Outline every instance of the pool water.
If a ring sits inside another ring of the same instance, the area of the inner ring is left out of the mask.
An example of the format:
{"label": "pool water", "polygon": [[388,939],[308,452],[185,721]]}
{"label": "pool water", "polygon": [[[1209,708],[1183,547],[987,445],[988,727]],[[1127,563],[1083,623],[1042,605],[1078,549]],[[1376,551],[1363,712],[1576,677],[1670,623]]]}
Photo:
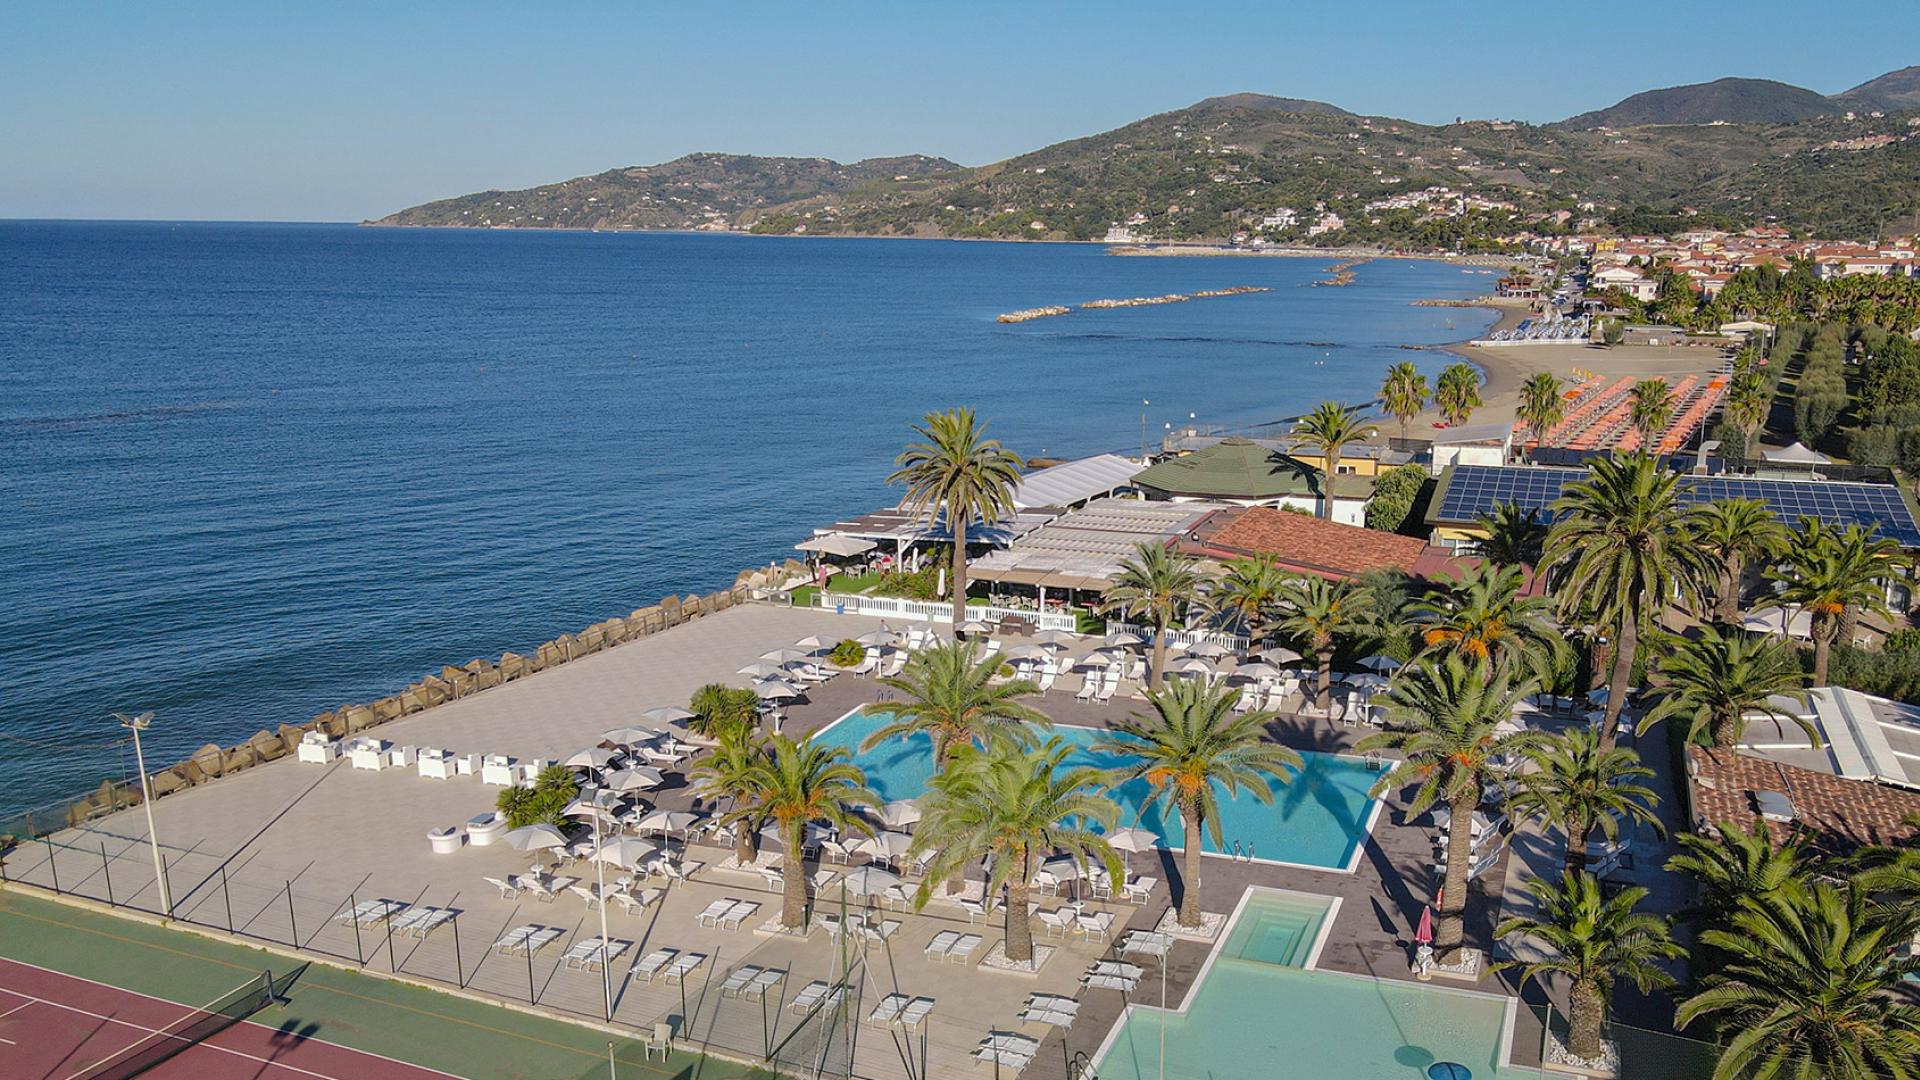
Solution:
{"label": "pool water", "polygon": [[[1366,794],[1380,774],[1358,759],[1302,751],[1303,768],[1286,784],[1273,784],[1273,803],[1265,804],[1246,791],[1231,799],[1222,790],[1219,800],[1223,848],[1215,846],[1210,835],[1203,835],[1203,850],[1220,853],[1249,852],[1256,858],[1322,868],[1347,869],[1363,842],[1377,801]],[[878,794],[886,800],[911,799],[924,793],[932,771],[931,739],[923,735],[893,739],[867,752],[858,752],[859,743],[893,718],[882,711],[856,711],[818,733],[820,743],[848,748]],[[1145,780],[1135,780],[1109,791],[1122,808],[1121,823],[1148,829],[1174,849],[1184,848],[1184,828],[1177,812],[1167,815],[1157,807],[1142,809],[1151,791]],[[1075,745],[1067,764],[1108,768],[1129,764],[1128,755],[1092,750],[1094,742],[1116,736],[1112,731],[1057,724],[1050,732]]]}
{"label": "pool water", "polygon": [[1137,1006],[1128,1012],[1096,1066],[1100,1080],[1156,1080],[1160,1075],[1160,1043],[1164,1016],[1166,1077],[1182,1080],[1288,1077],[1348,1080],[1418,1080],[1436,1060],[1464,1063],[1477,1080],[1533,1080],[1535,1072],[1496,1069],[1507,1024],[1507,1002],[1501,997],[1414,983],[1394,982],[1302,969],[1330,905],[1327,899],[1255,889],[1182,1013]]}

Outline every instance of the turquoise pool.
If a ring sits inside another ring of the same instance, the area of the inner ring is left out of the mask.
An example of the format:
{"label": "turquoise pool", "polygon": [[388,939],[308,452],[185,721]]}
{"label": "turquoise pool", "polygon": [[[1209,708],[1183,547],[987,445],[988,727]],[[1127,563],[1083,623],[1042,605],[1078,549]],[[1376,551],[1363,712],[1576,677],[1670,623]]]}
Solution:
{"label": "turquoise pool", "polygon": [[1218,1080],[1275,1076],[1379,1080],[1418,1080],[1435,1060],[1466,1064],[1477,1080],[1532,1080],[1536,1072],[1498,1069],[1509,1010],[1505,998],[1441,987],[1303,970],[1330,907],[1325,898],[1255,889],[1182,1013],[1135,1006],[1128,1012],[1104,1048],[1096,1069],[1101,1080],[1155,1080],[1160,1074],[1160,1039],[1165,1016],[1166,1076],[1178,1080]]}
{"label": "turquoise pool", "polygon": [[[1271,806],[1245,794],[1230,801],[1222,797],[1221,824],[1226,853],[1233,853],[1236,841],[1243,853],[1250,847],[1254,858],[1321,868],[1349,869],[1363,842],[1378,802],[1366,794],[1379,775],[1358,759],[1304,751],[1302,771],[1285,785],[1276,785]],[[872,786],[886,800],[908,799],[921,795],[932,772],[931,740],[924,736],[893,740],[866,753],[858,752],[859,743],[889,720],[888,713],[854,712],[818,733],[822,743],[848,748],[865,771]],[[1149,792],[1145,781],[1133,781],[1112,791],[1123,810],[1122,823],[1152,830],[1176,850],[1184,845],[1183,827],[1176,813],[1168,820],[1156,809],[1140,810]],[[1051,730],[1077,747],[1068,763],[1106,768],[1125,764],[1125,755],[1094,752],[1091,744],[1112,734],[1104,730],[1062,725]],[[1206,851],[1219,852],[1209,836],[1203,839]]]}

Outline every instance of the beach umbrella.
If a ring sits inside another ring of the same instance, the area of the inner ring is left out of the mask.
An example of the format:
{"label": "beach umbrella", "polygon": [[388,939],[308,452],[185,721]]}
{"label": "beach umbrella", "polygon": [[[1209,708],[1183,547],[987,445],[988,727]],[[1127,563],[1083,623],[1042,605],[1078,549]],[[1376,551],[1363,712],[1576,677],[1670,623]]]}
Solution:
{"label": "beach umbrella", "polygon": [[1261,658],[1276,664],[1287,664],[1301,661],[1303,657],[1300,653],[1284,647],[1274,646],[1259,651],[1256,655]]}
{"label": "beach umbrella", "polygon": [[881,861],[894,861],[905,856],[912,842],[912,838],[903,833],[893,832],[883,832],[874,836],[863,839],[854,845],[851,850],[857,853],[862,853]]}
{"label": "beach umbrella", "polygon": [[776,664],[762,660],[748,664],[739,669],[737,673],[757,679],[769,679],[778,677],[786,673],[784,669]]}
{"label": "beach umbrella", "polygon": [[1348,685],[1362,689],[1378,689],[1387,687],[1391,682],[1384,676],[1371,672],[1354,674],[1343,680]]}
{"label": "beach umbrella", "polygon": [[871,631],[854,639],[857,643],[868,646],[891,645],[899,640],[898,636],[891,631],[883,627],[882,629]]}
{"label": "beach umbrella", "polygon": [[1272,679],[1281,677],[1282,671],[1272,664],[1264,661],[1251,661],[1237,665],[1233,673],[1237,677],[1252,679]]}
{"label": "beach umbrella", "polygon": [[1169,664],[1169,671],[1184,674],[1214,674],[1214,668],[1208,661],[1198,657],[1190,657]]}
{"label": "beach umbrella", "polygon": [[616,815],[621,796],[617,793],[603,788],[594,792],[591,798],[576,798],[562,811],[567,817],[591,818],[596,816],[606,819]]}
{"label": "beach umbrella", "polygon": [[801,696],[800,692],[790,684],[776,679],[770,679],[756,683],[753,689],[758,696],[765,700],[776,701],[797,699]]}
{"label": "beach umbrella", "polygon": [[636,869],[647,859],[658,853],[659,848],[655,845],[634,838],[622,838],[604,843],[591,855],[592,861],[612,864],[627,869]]}
{"label": "beach umbrella", "polygon": [[601,747],[580,749],[561,762],[563,766],[571,768],[589,768],[597,770],[608,768],[616,755],[611,751]]}
{"label": "beach umbrella", "polygon": [[602,733],[602,739],[607,742],[625,746],[654,742],[663,737],[663,733],[655,729],[636,727],[619,727]]}
{"label": "beach umbrella", "polygon": [[1402,662],[1383,655],[1374,655],[1363,659],[1358,662],[1361,667],[1380,673],[1392,673],[1403,666]]}
{"label": "beach umbrella", "polygon": [[1041,661],[1051,658],[1047,650],[1035,644],[1022,644],[1006,650],[1002,653],[1002,657],[1008,661],[1021,660],[1030,660]]}
{"label": "beach umbrella", "polygon": [[664,783],[664,775],[660,770],[650,767],[634,767],[608,773],[602,777],[601,784],[605,789],[617,792],[651,789]]}
{"label": "beach umbrella", "polygon": [[502,835],[501,839],[515,850],[528,851],[548,849],[567,846],[569,842],[564,833],[551,824],[541,823],[510,830]]}
{"label": "beach umbrella", "polygon": [[1434,930],[1431,906],[1423,906],[1414,939],[1417,944],[1425,944],[1430,945],[1434,939]]}
{"label": "beach umbrella", "polygon": [[1130,632],[1122,631],[1106,635],[1103,639],[1103,644],[1109,647],[1134,647],[1144,644],[1144,639],[1138,635]]}
{"label": "beach umbrella", "polygon": [[1189,646],[1188,651],[1194,655],[1209,658],[1216,658],[1227,655],[1233,652],[1231,648],[1216,641],[1210,640],[1202,640]]}
{"label": "beach umbrella", "polygon": [[832,648],[836,642],[824,639],[818,635],[809,635],[796,642],[793,648],[814,651]]}
{"label": "beach umbrella", "polygon": [[1072,664],[1074,668],[1097,667],[1103,668],[1109,667],[1118,662],[1118,658],[1107,652],[1096,650]]}
{"label": "beach umbrella", "polygon": [[656,723],[665,724],[671,724],[695,718],[697,714],[686,708],[674,706],[661,706],[648,709],[642,714],[643,718]]}
{"label": "beach umbrella", "polygon": [[877,814],[878,819],[886,828],[899,829],[911,825],[921,820],[922,810],[915,802],[907,800],[900,800],[886,803]]}
{"label": "beach umbrella", "polygon": [[1034,641],[1041,645],[1070,646],[1077,643],[1080,639],[1077,635],[1061,630],[1048,630],[1035,635]]}
{"label": "beach umbrella", "polygon": [[1105,835],[1104,839],[1113,849],[1128,853],[1151,850],[1158,846],[1160,838],[1157,834],[1143,828],[1126,827]]}
{"label": "beach umbrella", "polygon": [[689,811],[656,810],[642,817],[635,827],[640,830],[666,833],[674,831],[684,831],[703,816]]}
{"label": "beach umbrella", "polygon": [[760,659],[777,665],[785,665],[798,660],[806,659],[810,655],[807,651],[797,648],[784,647],[774,649],[762,654]]}
{"label": "beach umbrella", "polygon": [[899,874],[876,866],[869,865],[849,871],[839,879],[849,893],[861,896],[869,896],[883,894],[888,889],[902,884],[903,880]]}
{"label": "beach umbrella", "polygon": [[994,628],[993,624],[981,619],[968,619],[959,624],[955,629],[957,633],[972,634],[984,634],[991,633]]}
{"label": "beach umbrella", "polygon": [[698,746],[718,746],[718,741],[691,728],[689,718],[675,720],[668,722],[668,726],[676,732],[678,738],[690,744]]}

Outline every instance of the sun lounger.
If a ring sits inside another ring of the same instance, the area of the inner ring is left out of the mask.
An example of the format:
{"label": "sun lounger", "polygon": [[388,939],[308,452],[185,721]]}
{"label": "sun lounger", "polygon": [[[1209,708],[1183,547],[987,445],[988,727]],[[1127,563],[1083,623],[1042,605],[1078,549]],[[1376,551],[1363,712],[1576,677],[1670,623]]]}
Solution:
{"label": "sun lounger", "polygon": [[1146,903],[1153,891],[1159,884],[1157,877],[1144,875],[1132,878],[1122,887],[1122,898],[1132,902],[1142,904]]}
{"label": "sun lounger", "polygon": [[632,915],[656,903],[663,894],[659,889],[647,888],[636,894],[621,892],[611,892],[608,898],[620,906],[625,914]]}
{"label": "sun lounger", "polygon": [[494,944],[495,950],[507,953],[532,953],[537,952],[561,936],[562,930],[530,924],[514,929]]}
{"label": "sun lounger", "polygon": [[953,946],[949,949],[944,957],[944,961],[966,965],[983,940],[980,934],[963,934]]}
{"label": "sun lounger", "polygon": [[814,980],[804,987],[787,1006],[791,1010],[806,1012],[817,1007],[823,1008],[832,1007],[845,997],[847,988],[844,984],[831,985],[821,980]]}
{"label": "sun lounger", "polygon": [[569,886],[569,891],[583,899],[587,910],[591,911],[601,902],[601,898],[594,890],[592,886],[576,885]]}
{"label": "sun lounger", "polygon": [[493,948],[497,952],[509,953],[517,950],[539,927],[535,925],[524,925],[510,930],[494,943]]}
{"label": "sun lounger", "polygon": [[1143,930],[1137,930],[1128,934],[1120,943],[1120,952],[1122,956],[1141,955],[1164,958],[1170,950],[1173,938],[1167,934]]}
{"label": "sun lounger", "polygon": [[887,920],[877,925],[871,923],[855,927],[855,931],[865,945],[884,944],[895,933],[899,930],[901,923],[896,920]]}
{"label": "sun lounger", "polygon": [[993,1032],[971,1053],[976,1062],[1008,1067],[1018,1071],[1031,1063],[1039,1047],[1039,1041],[1009,1033]]}
{"label": "sun lounger", "polygon": [[1075,917],[1073,930],[1090,939],[1097,937],[1103,942],[1107,940],[1114,918],[1113,912],[1082,912]]}
{"label": "sun lounger", "polygon": [[1097,961],[1089,969],[1089,974],[1108,975],[1137,980],[1144,974],[1144,970],[1138,966],[1130,963],[1119,961]]}
{"label": "sun lounger", "polygon": [[518,886],[497,878],[487,877],[482,879],[498,890],[502,899],[512,900],[517,898],[520,890]]}
{"label": "sun lounger", "polygon": [[765,969],[757,966],[747,965],[737,968],[729,974],[722,984],[720,990],[723,997],[738,995],[756,977]]}
{"label": "sun lounger", "polygon": [[678,954],[677,950],[664,948],[655,950],[636,963],[631,973],[631,977],[642,982],[650,983]]}
{"label": "sun lounger", "polygon": [[693,953],[685,953],[673,959],[662,972],[662,976],[669,982],[681,982],[708,959],[705,954]]}
{"label": "sun lounger", "polygon": [[739,901],[720,917],[718,921],[721,928],[727,930],[737,930],[747,918],[751,917],[759,908],[759,903],[750,901]]}
{"label": "sun lounger", "polygon": [[708,926],[717,926],[721,918],[730,911],[736,902],[738,898],[728,898],[712,902],[696,916],[697,925]]}
{"label": "sun lounger", "polygon": [[959,932],[949,930],[937,933],[929,942],[925,950],[927,958],[933,960],[943,960],[947,953],[960,938]]}
{"label": "sun lounger", "polygon": [[574,944],[563,957],[563,962],[570,968],[578,970],[598,970],[602,965],[613,962],[631,946],[630,942],[615,940],[607,942],[596,936]]}
{"label": "sun lounger", "polygon": [[923,997],[915,997],[900,1012],[894,1023],[909,1030],[916,1029],[923,1023],[933,1010],[935,1003],[934,999]]}
{"label": "sun lounger", "polygon": [[892,1025],[909,1003],[911,999],[905,994],[894,993],[882,998],[866,1019],[868,1023],[883,1026]]}
{"label": "sun lounger", "polygon": [[1070,1026],[1077,1017],[1080,1002],[1073,998],[1060,995],[1034,994],[1026,1002],[1020,1014],[1021,1021],[1061,1027]]}
{"label": "sun lounger", "polygon": [[397,932],[420,938],[426,938],[436,929],[452,920],[455,914],[451,909],[428,907],[414,907],[392,920],[390,927]]}
{"label": "sun lounger", "polygon": [[762,969],[743,989],[740,996],[754,1000],[763,999],[768,991],[784,979],[786,971],[773,969]]}
{"label": "sun lounger", "polygon": [[376,926],[406,909],[408,905],[399,901],[383,900],[361,901],[349,910],[343,910],[336,915],[336,921],[346,925],[356,925],[363,927]]}
{"label": "sun lounger", "polygon": [[1039,912],[1038,917],[1043,926],[1045,937],[1067,937],[1073,921],[1074,914],[1071,908],[1061,908],[1056,910]]}
{"label": "sun lounger", "polygon": [[1085,702],[1092,701],[1099,688],[1100,672],[1090,672],[1084,679],[1081,687],[1075,694],[1076,701]]}
{"label": "sun lounger", "polygon": [[1101,975],[1089,974],[1082,977],[1081,984],[1088,989],[1111,989],[1125,992],[1133,990],[1137,984],[1138,979],[1129,979],[1113,975]]}
{"label": "sun lounger", "polygon": [[968,914],[970,924],[978,920],[983,919],[989,914],[986,902],[960,898],[955,898],[950,901]]}

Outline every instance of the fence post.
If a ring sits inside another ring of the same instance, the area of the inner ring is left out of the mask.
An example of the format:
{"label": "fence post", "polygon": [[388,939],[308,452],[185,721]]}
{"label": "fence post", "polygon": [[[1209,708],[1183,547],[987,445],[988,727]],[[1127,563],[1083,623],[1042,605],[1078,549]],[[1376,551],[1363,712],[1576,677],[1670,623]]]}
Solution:
{"label": "fence post", "polygon": [[397,972],[397,966],[393,944],[392,931],[392,917],[390,912],[389,917],[382,921],[386,931],[386,943],[389,956],[390,971]]}
{"label": "fence post", "polygon": [[455,948],[456,981],[461,989],[465,988],[458,923],[458,913],[456,912],[451,919]]}
{"label": "fence post", "polygon": [[227,927],[230,934],[236,933],[233,918],[230,893],[224,862],[220,867],[223,898],[225,904]]}
{"label": "fence post", "polygon": [[358,906],[355,894],[350,891],[348,916],[353,927],[356,946],[356,961],[362,966],[366,964],[363,948],[357,911]]}
{"label": "fence post", "polygon": [[291,881],[287,879],[285,889],[289,913],[291,944],[296,948],[300,948],[299,936],[297,932],[297,923],[294,903],[291,891]]}
{"label": "fence post", "polygon": [[533,957],[533,950],[530,944],[523,943],[524,950],[527,958],[527,968],[529,983],[529,998],[530,1004],[537,1004],[534,978]]}
{"label": "fence post", "polygon": [[103,875],[105,882],[108,902],[111,908],[116,905],[111,879],[110,865],[103,841],[100,845],[100,852],[102,863]]}
{"label": "fence post", "polygon": [[47,845],[49,853],[49,865],[53,889],[57,894],[62,891],[58,880],[57,867],[56,846],[50,838],[42,837],[43,842]]}
{"label": "fence post", "polygon": [[162,888],[163,903],[166,907],[162,917],[171,920],[174,916],[174,910],[171,900],[172,894],[170,876],[170,864],[163,853],[161,859],[161,873],[163,880],[160,884]]}

